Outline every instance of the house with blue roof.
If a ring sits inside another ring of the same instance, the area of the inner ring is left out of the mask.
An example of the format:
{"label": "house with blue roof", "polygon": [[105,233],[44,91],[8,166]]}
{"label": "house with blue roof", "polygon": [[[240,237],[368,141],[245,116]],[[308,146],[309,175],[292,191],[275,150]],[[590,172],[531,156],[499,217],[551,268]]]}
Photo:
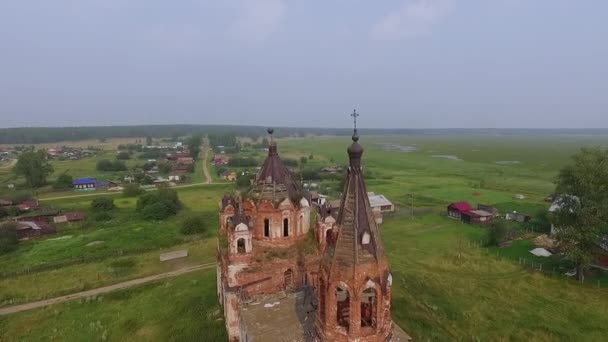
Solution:
{"label": "house with blue roof", "polygon": [[73,181],[73,186],[75,190],[80,191],[84,191],[95,190],[97,185],[97,180],[94,178],[81,178]]}

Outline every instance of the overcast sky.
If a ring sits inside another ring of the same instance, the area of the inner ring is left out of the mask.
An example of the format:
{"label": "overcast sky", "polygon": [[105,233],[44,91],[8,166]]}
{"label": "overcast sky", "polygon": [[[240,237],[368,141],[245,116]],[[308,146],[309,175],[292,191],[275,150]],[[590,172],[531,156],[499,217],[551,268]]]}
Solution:
{"label": "overcast sky", "polygon": [[356,106],[362,127],[419,128],[472,127],[533,127],[537,128],[608,127],[608,0],[346,0],[324,1],[250,0],[213,1],[201,0],[0,0],[0,127],[153,124],[175,123],[349,127],[349,114]]}

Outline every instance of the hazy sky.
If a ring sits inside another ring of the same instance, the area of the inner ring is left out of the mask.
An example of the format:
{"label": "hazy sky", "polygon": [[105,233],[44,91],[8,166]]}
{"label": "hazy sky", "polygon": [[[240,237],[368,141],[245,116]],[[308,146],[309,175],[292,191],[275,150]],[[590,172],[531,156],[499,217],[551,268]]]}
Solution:
{"label": "hazy sky", "polygon": [[421,128],[452,127],[608,127],[608,0],[338,0],[334,1],[242,0],[165,0],[0,0],[0,127],[37,126],[188,123],[349,127],[349,114],[355,106],[361,113],[361,127]]}

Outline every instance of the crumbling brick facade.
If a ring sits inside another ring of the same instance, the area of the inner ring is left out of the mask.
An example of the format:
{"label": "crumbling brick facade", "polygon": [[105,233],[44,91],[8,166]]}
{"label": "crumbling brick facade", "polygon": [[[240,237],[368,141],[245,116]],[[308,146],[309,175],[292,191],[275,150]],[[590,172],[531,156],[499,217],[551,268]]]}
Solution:
{"label": "crumbling brick facade", "polygon": [[392,321],[390,313],[390,297],[392,278],[379,236],[375,219],[371,209],[362,174],[360,161],[363,151],[355,134],[354,142],[348,149],[350,164],[340,209],[334,211],[328,206],[319,207],[313,238],[310,234],[310,206],[302,191],[278,156],[276,143],[271,141],[268,156],[248,192],[242,195],[225,196],[219,204],[220,234],[218,245],[218,295],[223,307],[229,339],[235,341],[247,339],[247,329],[240,324],[242,307],[257,297],[309,286],[314,289],[316,316],[312,341],[390,341],[392,334]]}

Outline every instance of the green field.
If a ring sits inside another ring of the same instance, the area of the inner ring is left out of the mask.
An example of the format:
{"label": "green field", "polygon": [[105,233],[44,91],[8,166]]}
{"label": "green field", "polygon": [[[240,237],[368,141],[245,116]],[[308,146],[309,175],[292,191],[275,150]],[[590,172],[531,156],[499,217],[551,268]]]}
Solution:
{"label": "green field", "polygon": [[[486,236],[484,229],[455,222],[442,214],[447,203],[464,200],[495,205],[502,211],[516,210],[533,216],[549,207],[542,199],[553,191],[553,181],[559,170],[581,146],[608,146],[608,137],[564,136],[451,136],[408,135],[404,136],[362,137],[360,142],[365,148],[363,161],[368,191],[384,194],[398,206],[397,213],[386,216],[380,230],[394,276],[392,313],[395,320],[417,340],[490,340],[543,341],[602,340],[608,333],[608,276],[599,273],[587,283],[579,284],[561,275],[561,269],[554,275],[531,271],[518,262],[522,257],[551,269],[563,265],[558,259],[543,260],[528,253],[531,248],[530,236],[502,249],[479,246]],[[0,280],[0,305],[30,301],[166,271],[181,265],[160,265],[157,258],[161,250],[188,248],[191,254],[186,263],[192,265],[213,260],[215,252],[213,232],[217,225],[217,201],[233,187],[229,183],[178,189],[187,210],[207,216],[210,233],[185,237],[178,232],[179,217],[160,222],[143,221],[133,211],[135,200],[116,196],[117,212],[112,222],[67,228],[51,238],[24,243],[18,251],[0,257],[0,269],[5,275]],[[215,274],[211,270],[111,294],[88,302],[72,302],[24,313],[0,317],[1,340],[102,340],[104,336],[108,340],[192,340],[225,341],[215,293]],[[301,167],[308,168],[346,164],[349,137],[316,137],[279,140],[279,154],[296,159],[313,154],[314,158]],[[64,208],[87,208],[92,197],[48,201],[54,206]],[[322,181],[323,192],[338,193],[337,181]],[[91,241],[105,241],[100,246],[86,247]],[[461,160],[432,157],[432,155],[453,156]],[[524,194],[525,200],[514,199],[514,194]],[[416,217],[410,217],[412,198]],[[416,148],[411,152],[396,151],[407,147]],[[597,280],[603,281],[599,289],[596,285]]]}

